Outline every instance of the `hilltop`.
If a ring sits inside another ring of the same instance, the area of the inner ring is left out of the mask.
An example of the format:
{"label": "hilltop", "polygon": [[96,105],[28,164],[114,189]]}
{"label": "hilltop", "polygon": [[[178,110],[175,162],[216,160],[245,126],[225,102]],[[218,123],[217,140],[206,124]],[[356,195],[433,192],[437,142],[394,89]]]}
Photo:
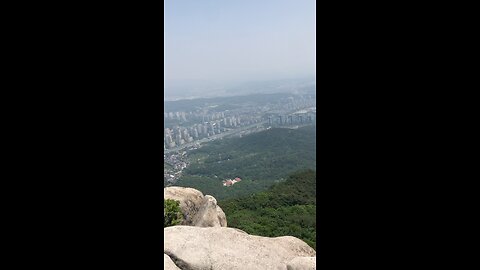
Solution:
{"label": "hilltop", "polygon": [[[224,213],[213,196],[205,195],[195,189],[179,187],[166,187],[164,191],[164,198],[178,202],[183,223],[175,225],[164,227],[164,268],[173,270],[186,269],[196,270],[205,269],[249,269],[253,270],[274,269],[315,269],[316,265],[315,259],[316,253],[311,244],[299,237],[289,235],[290,231],[284,230],[287,234],[270,237],[263,233],[256,235],[227,225]],[[293,203],[314,203],[314,192],[310,191],[303,199],[297,193],[306,191],[306,185],[312,185],[312,171],[307,171],[295,175],[285,182],[274,186],[271,193],[266,193],[266,198],[279,200],[280,205],[289,205]],[[299,209],[292,208],[290,213],[284,211],[279,215],[284,215],[284,221],[292,223],[295,230],[297,225],[291,219],[299,219],[307,222],[310,217],[304,217],[304,213],[296,211]],[[285,189],[292,190],[290,181],[299,182],[299,188],[289,193],[284,193]],[[259,207],[276,206],[260,200],[250,202],[258,205]],[[170,216],[171,210],[165,203],[164,208],[164,215]],[[281,193],[290,197],[293,201],[286,200],[276,196]],[[243,209],[247,205],[232,201],[236,205]],[[278,226],[282,227],[283,223],[279,221]],[[278,230],[272,234],[279,234]]]}

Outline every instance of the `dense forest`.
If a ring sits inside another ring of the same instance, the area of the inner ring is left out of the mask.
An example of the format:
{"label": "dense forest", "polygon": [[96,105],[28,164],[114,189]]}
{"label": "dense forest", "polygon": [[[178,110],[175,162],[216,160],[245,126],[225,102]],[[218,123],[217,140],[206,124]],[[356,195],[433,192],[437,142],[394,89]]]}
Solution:
{"label": "dense forest", "polygon": [[217,202],[225,213],[227,218],[228,226],[240,229],[250,234],[272,237],[288,235],[300,238],[316,250],[316,172],[312,170],[306,170],[297,172],[289,176],[287,180],[276,184],[272,186],[266,191],[240,198],[233,198]]}
{"label": "dense forest", "polygon": [[[226,139],[216,141],[191,152],[189,156],[190,165],[185,169],[183,175],[175,185],[191,187],[213,196],[219,200],[229,198],[243,196],[265,190],[276,182],[283,181],[285,176],[293,172],[303,169],[316,169],[316,161],[315,126],[308,126],[296,129],[275,128],[243,137]],[[235,178],[239,177],[243,180],[230,187],[222,186],[222,180]]]}

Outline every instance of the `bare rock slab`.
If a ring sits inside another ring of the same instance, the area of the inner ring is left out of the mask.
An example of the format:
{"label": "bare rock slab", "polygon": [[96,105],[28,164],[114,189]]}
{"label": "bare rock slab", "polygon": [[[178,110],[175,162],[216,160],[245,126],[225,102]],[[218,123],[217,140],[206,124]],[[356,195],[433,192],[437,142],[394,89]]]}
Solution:
{"label": "bare rock slab", "polygon": [[297,257],[311,257],[317,254],[309,245],[297,238],[290,236],[277,237],[273,238],[250,235],[232,228],[220,227],[202,227],[180,226],[164,227],[164,253],[170,256],[177,266],[182,269],[195,270],[202,270],[206,269],[217,270],[223,270],[227,269],[232,270],[287,270],[287,264]]}
{"label": "bare rock slab", "polygon": [[315,270],[316,268],[316,257],[297,257],[288,262],[287,265],[287,270]]}

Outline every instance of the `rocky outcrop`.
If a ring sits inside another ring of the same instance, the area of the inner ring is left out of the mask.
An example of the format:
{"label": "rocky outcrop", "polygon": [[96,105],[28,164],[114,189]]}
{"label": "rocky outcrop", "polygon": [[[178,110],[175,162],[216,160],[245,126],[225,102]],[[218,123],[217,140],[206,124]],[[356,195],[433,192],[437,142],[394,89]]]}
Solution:
{"label": "rocky outcrop", "polygon": [[297,257],[288,262],[287,265],[287,270],[315,270],[316,268],[316,257]]}
{"label": "rocky outcrop", "polygon": [[312,269],[310,268],[297,268],[300,267],[309,267],[311,260],[296,257],[312,257],[316,255],[315,251],[303,241],[297,238],[289,236],[277,237],[273,238],[250,235],[246,233],[232,228],[220,227],[203,227],[181,226],[164,227],[164,252],[172,259],[176,266],[183,270],[201,270],[205,269],[218,270],[256,270],[281,269],[285,270],[290,269]]}
{"label": "rocky outcrop", "polygon": [[201,192],[193,188],[177,187],[166,187],[164,190],[164,199],[171,199],[180,201],[180,206],[184,219],[182,225],[205,227],[227,227],[227,221],[223,210],[218,206],[215,198],[208,195],[204,196]]}
{"label": "rocky outcrop", "polygon": [[316,267],[315,258],[317,252],[300,239],[289,236],[277,237],[273,238],[251,235],[241,230],[234,228],[227,228],[226,218],[222,209],[218,206],[215,197],[204,195],[196,189],[180,187],[166,187],[164,191],[164,198],[180,201],[180,207],[184,218],[182,225],[164,228],[164,269],[179,270],[244,270],[266,270],[270,269],[295,270],[310,270]]}
{"label": "rocky outcrop", "polygon": [[168,255],[164,254],[164,268],[162,269],[167,270],[181,270],[181,269],[177,267]]}

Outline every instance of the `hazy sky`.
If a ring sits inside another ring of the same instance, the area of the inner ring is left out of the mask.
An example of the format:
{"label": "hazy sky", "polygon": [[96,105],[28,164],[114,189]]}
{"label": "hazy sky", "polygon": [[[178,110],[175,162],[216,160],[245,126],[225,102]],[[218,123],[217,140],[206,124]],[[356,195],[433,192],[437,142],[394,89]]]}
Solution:
{"label": "hazy sky", "polygon": [[165,0],[164,49],[165,60],[164,64],[166,81],[175,80],[200,80],[220,82],[225,81],[240,81],[263,80],[311,76],[315,74],[315,0]]}

